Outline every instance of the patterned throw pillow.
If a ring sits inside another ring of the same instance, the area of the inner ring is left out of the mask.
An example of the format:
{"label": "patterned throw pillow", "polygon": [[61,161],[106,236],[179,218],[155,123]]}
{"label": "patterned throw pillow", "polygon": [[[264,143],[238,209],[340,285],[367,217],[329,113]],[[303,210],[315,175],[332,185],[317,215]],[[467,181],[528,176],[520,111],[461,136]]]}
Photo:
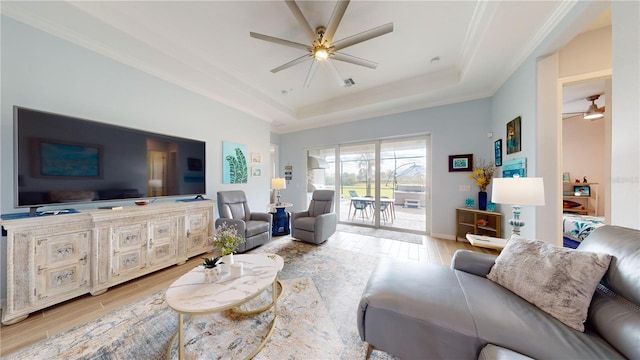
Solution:
{"label": "patterned throw pillow", "polygon": [[583,333],[589,305],[598,284],[608,269],[611,258],[610,254],[601,254],[557,247],[542,241],[519,238],[512,238],[498,257],[487,278],[506,288],[554,317],[565,324]]}

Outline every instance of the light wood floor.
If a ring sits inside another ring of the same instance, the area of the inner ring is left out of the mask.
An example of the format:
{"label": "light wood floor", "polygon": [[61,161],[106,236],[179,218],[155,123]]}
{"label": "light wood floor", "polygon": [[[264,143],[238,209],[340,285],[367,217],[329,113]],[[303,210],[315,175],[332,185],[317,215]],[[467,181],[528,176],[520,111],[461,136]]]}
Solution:
{"label": "light wood floor", "polygon": [[[31,314],[28,318],[16,324],[0,327],[0,356],[4,356],[51,336],[98,317],[131,302],[166,288],[176,279],[201,263],[201,256],[190,259],[185,265],[174,266],[111,288],[104,294],[97,296],[85,295]],[[475,247],[468,243],[425,237],[422,245],[343,232],[337,232],[323,245],[376,256],[384,256],[440,264],[449,266],[454,252],[458,249],[466,249],[488,253],[497,254],[495,250]]]}

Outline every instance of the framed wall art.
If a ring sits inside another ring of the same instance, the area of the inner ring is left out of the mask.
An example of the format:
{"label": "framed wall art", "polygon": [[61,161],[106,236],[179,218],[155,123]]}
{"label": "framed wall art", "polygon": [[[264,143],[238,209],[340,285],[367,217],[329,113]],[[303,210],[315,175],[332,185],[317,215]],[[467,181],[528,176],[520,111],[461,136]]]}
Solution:
{"label": "framed wall art", "polygon": [[473,154],[465,154],[461,155],[449,155],[449,172],[472,171],[473,165]]}
{"label": "framed wall art", "polygon": [[260,167],[252,167],[252,176],[256,177],[261,176],[262,172],[260,171],[262,171]]}
{"label": "framed wall art", "polygon": [[223,177],[222,182],[224,184],[229,184],[248,183],[248,169],[246,157],[247,155],[247,146],[231,142],[223,141],[223,146],[222,159],[223,169],[222,173]]}
{"label": "framed wall art", "polygon": [[251,162],[255,164],[261,164],[262,162],[262,158],[260,153],[252,153],[251,156]]}
{"label": "framed wall art", "polygon": [[494,141],[495,161],[495,166],[502,166],[502,139],[501,139]]}
{"label": "framed wall art", "polygon": [[521,117],[518,117],[507,123],[506,130],[506,136],[507,154],[515,153],[521,151]]}
{"label": "framed wall art", "polygon": [[510,177],[514,177],[514,175],[521,177],[526,177],[526,158],[518,158],[514,159],[505,161],[502,170],[502,177],[506,178]]}

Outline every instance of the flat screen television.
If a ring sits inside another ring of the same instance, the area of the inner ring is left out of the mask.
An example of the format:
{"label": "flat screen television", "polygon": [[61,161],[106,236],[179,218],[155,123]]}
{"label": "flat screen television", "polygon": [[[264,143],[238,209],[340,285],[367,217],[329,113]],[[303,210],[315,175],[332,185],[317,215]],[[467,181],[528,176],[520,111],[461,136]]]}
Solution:
{"label": "flat screen television", "polygon": [[200,195],[205,194],[205,142],[160,134],[52,113],[14,106],[14,203],[17,208],[30,207],[32,213],[40,206],[80,203],[113,201],[126,199]]}

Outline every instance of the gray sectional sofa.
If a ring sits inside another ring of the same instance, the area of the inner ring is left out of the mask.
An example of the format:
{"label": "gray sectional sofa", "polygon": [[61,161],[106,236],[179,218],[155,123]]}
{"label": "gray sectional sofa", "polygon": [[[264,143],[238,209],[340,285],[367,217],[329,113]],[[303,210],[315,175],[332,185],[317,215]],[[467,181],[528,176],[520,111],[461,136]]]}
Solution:
{"label": "gray sectional sofa", "polygon": [[482,349],[493,345],[515,355],[520,354],[537,359],[640,359],[640,231],[616,226],[603,226],[595,231],[580,244],[578,250],[610,254],[611,258],[608,268],[590,302],[584,332],[573,329],[534,305],[486,277],[494,265],[496,256],[459,249],[454,256],[451,268],[436,265],[387,259],[381,259],[374,270],[363,293],[358,310],[357,323],[361,339],[369,344],[370,348],[377,349],[405,359],[486,359],[486,354],[481,354]]}

